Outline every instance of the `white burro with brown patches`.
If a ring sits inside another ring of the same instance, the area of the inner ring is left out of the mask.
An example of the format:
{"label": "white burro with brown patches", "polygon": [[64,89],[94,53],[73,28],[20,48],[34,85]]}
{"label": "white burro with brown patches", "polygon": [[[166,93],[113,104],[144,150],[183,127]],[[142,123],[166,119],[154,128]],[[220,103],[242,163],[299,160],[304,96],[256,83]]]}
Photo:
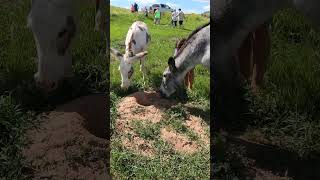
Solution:
{"label": "white burro with brown patches", "polygon": [[120,63],[119,70],[121,74],[121,88],[123,89],[127,89],[130,85],[130,80],[134,71],[132,65],[138,60],[140,60],[140,71],[142,71],[143,75],[143,80],[144,82],[145,71],[145,67],[144,65],[145,61],[145,57],[147,54],[147,47],[151,39],[149,34],[147,25],[143,22],[139,21],[135,21],[131,26],[128,31],[126,38],[125,45],[126,46],[125,50],[125,54],[121,54],[118,50],[111,48],[111,52],[116,58],[120,60]]}
{"label": "white burro with brown patches", "polygon": [[[37,61],[38,69],[34,76],[36,82],[38,86],[47,92],[53,91],[58,87],[58,83],[65,78],[72,76],[72,59],[70,49],[70,45],[76,34],[76,28],[77,22],[76,20],[79,16],[78,4],[86,2],[85,1],[63,0],[32,0],[32,5],[27,19],[28,21],[28,27],[32,30],[36,45],[38,58]],[[96,6],[100,9],[96,12],[99,16],[105,15],[104,10],[99,10],[103,8],[104,1],[96,1]],[[106,19],[107,17],[99,19]]]}

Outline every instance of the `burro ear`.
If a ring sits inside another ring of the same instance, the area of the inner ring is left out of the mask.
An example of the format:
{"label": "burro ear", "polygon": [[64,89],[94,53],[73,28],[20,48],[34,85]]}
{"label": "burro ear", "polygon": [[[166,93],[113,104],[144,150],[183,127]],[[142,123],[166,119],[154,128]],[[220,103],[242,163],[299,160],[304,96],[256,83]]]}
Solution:
{"label": "burro ear", "polygon": [[175,70],[177,69],[175,65],[175,61],[173,57],[169,57],[168,61],[168,65],[171,72],[177,71]]}
{"label": "burro ear", "polygon": [[135,56],[138,58],[142,58],[148,54],[148,51],[144,51],[144,52],[137,53]]}
{"label": "burro ear", "polygon": [[140,59],[144,57],[148,54],[148,51],[145,51],[138,53],[133,56],[128,58],[128,62],[129,61],[128,63],[131,63],[135,62],[135,61]]}
{"label": "burro ear", "polygon": [[110,48],[110,50],[111,54],[115,56],[116,58],[116,59],[120,60],[123,56],[119,51],[113,48]]}

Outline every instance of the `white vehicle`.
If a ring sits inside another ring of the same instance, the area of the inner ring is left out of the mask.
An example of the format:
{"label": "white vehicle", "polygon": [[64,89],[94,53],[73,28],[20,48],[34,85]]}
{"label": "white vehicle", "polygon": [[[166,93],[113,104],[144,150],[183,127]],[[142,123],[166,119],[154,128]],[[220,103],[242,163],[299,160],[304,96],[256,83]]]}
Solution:
{"label": "white vehicle", "polygon": [[161,13],[166,12],[171,12],[174,10],[172,8],[165,4],[153,4],[151,7],[153,11],[158,8]]}

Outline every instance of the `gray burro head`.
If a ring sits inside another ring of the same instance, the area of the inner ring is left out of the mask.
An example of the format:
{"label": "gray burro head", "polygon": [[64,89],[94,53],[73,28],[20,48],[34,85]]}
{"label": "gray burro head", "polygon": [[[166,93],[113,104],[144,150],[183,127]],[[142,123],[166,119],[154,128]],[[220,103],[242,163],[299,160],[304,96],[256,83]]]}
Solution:
{"label": "gray burro head", "polygon": [[177,78],[179,77],[178,72],[178,70],[175,64],[175,61],[173,57],[170,57],[168,60],[168,66],[163,73],[162,83],[161,84],[159,93],[160,92],[161,97],[169,97],[177,91],[183,88],[183,83],[182,78]]}
{"label": "gray burro head", "polygon": [[183,43],[181,47],[176,47],[177,52],[175,53],[174,57],[170,57],[168,60],[168,66],[163,73],[162,82],[160,86],[160,90],[159,92],[162,97],[169,97],[175,93],[180,97],[180,95],[185,95],[184,79],[186,74],[197,65],[200,64],[208,68],[210,67],[209,63],[210,59],[210,35],[208,32],[210,29],[210,23],[207,23],[193,31],[189,36]]}

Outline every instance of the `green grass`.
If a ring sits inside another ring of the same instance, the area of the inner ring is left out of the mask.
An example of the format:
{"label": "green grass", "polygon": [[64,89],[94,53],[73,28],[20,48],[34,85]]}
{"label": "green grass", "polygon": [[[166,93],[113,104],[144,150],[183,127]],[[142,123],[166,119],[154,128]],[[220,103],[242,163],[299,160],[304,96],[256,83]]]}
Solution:
{"label": "green grass", "polygon": [[[148,54],[146,60],[147,77],[146,78],[146,87],[143,87],[142,74],[139,70],[137,62],[134,66],[135,70],[132,81],[132,88],[128,90],[130,92],[143,89],[154,89],[160,86],[162,74],[167,65],[168,58],[173,55],[175,40],[179,38],[187,37],[190,32],[199,26],[209,21],[209,19],[194,14],[187,16],[184,29],[180,29],[178,28],[174,29],[170,27],[170,18],[167,14],[163,18],[160,25],[154,25],[151,17],[146,18],[141,14],[132,14],[126,10],[115,7],[111,7],[110,26],[111,47],[119,48],[124,53],[124,43],[127,32],[132,23],[137,20],[145,22],[148,26],[151,37],[151,43],[148,49]],[[196,90],[194,93],[194,97],[208,97],[210,90],[208,85],[209,79],[209,71],[200,66],[195,69],[196,77],[194,86]],[[118,69],[119,62],[112,58],[110,65],[110,83],[111,88],[114,92],[121,93],[120,87],[121,81]]]}
{"label": "green grass", "polygon": [[[186,109],[181,104],[167,109],[164,119],[159,122],[154,124],[141,121],[133,121],[132,125],[134,133],[140,137],[152,143],[155,151],[154,156],[150,157],[144,157],[128,149],[121,144],[121,133],[117,133],[112,130],[111,167],[112,176],[118,179],[125,179],[129,178],[138,179],[209,179],[209,146],[202,147],[201,151],[191,155],[182,154],[177,152],[172,149],[171,145],[163,141],[160,136],[160,128],[169,127],[177,132],[185,135],[191,140],[198,141],[199,138],[183,124],[183,120],[187,115]],[[117,117],[117,112],[116,105],[122,97],[134,92],[144,90],[156,90],[160,86],[162,74],[167,65],[168,58],[173,55],[175,41],[179,38],[185,38],[195,29],[201,25],[209,21],[209,19],[196,14],[187,15],[184,29],[174,28],[170,28],[170,18],[167,14],[163,18],[160,25],[154,25],[151,17],[146,18],[141,14],[132,14],[127,10],[116,7],[111,7],[110,25],[111,47],[117,48],[124,53],[124,43],[127,31],[133,22],[137,20],[145,22],[148,26],[151,37],[151,42],[148,48],[148,54],[146,60],[147,77],[145,86],[143,86],[142,78],[142,74],[139,70],[138,63],[134,65],[135,70],[133,75],[132,84],[128,91],[121,91],[120,86],[121,82],[120,73],[118,70],[119,62],[112,58],[110,64],[111,108],[112,126],[113,128]],[[209,72],[200,66],[195,69],[195,82],[193,91],[188,91],[189,98],[187,102],[204,110],[204,113],[208,113],[210,109],[209,102],[209,95],[210,91],[209,82]]]}
{"label": "green grass", "polygon": [[1,134],[0,139],[1,146],[0,157],[1,161],[0,172],[0,179],[3,177],[9,179],[18,179],[22,178],[22,169],[28,164],[24,164],[24,158],[21,153],[25,140],[25,136],[24,132],[29,128],[31,128],[30,124],[35,124],[37,121],[34,115],[44,111],[48,111],[57,105],[79,96],[88,94],[96,91],[105,92],[107,87],[106,74],[106,66],[107,58],[100,52],[105,52],[105,40],[102,40],[100,34],[93,31],[94,23],[95,7],[93,3],[88,4],[87,2],[79,3],[81,13],[78,26],[79,32],[77,38],[72,45],[73,69],[75,77],[69,80],[69,83],[59,89],[48,98],[45,98],[35,86],[33,80],[33,75],[36,71],[35,58],[37,57],[35,44],[32,32],[27,27],[27,18],[31,5],[31,1],[11,1],[9,2],[2,2],[0,10],[0,98],[0,130]]}
{"label": "green grass", "polygon": [[155,125],[151,124],[147,124],[140,121],[134,121],[133,123],[133,127],[138,136],[144,139],[149,140],[157,140],[155,139],[159,138],[160,130],[161,126],[158,124]]}
{"label": "green grass", "polygon": [[31,111],[25,112],[16,103],[13,98],[9,95],[2,95],[0,98],[0,125],[1,129],[0,134],[0,153],[0,177],[5,177],[8,179],[18,179],[22,177],[23,168],[27,166],[24,161],[24,158],[21,153],[22,149],[26,142],[24,135],[27,129],[36,125],[37,121],[35,119],[34,113],[30,112]]}
{"label": "green grass", "polygon": [[262,130],[268,139],[283,148],[291,150],[298,153],[302,156],[308,156],[315,152],[320,152],[320,138],[319,134],[320,130],[320,90],[320,80],[319,82],[320,68],[319,50],[320,44],[320,34],[312,29],[311,25],[301,16],[292,10],[287,10],[279,13],[274,17],[272,28],[272,50],[271,59],[266,76],[266,88],[263,95],[252,99],[252,110],[258,118],[253,122],[254,128],[258,128]]}
{"label": "green grass", "polygon": [[[210,170],[209,161],[209,151],[210,153],[209,145],[203,145],[201,151],[191,155],[183,154],[176,152],[172,149],[171,145],[161,139],[160,134],[160,129],[162,128],[169,127],[180,133],[187,135],[189,139],[198,142],[198,137],[183,125],[183,118],[178,118],[174,115],[167,113],[167,119],[156,124],[152,124],[140,121],[135,121],[132,123],[133,131],[140,137],[147,141],[152,142],[152,146],[155,150],[154,156],[150,157],[146,157],[139,155],[132,151],[127,149],[122,145],[119,137],[115,135],[112,137],[111,160],[111,170],[112,176],[118,179],[126,179],[128,178],[139,179],[209,179]],[[132,138],[131,134],[127,134],[128,138]]]}
{"label": "green grass", "polygon": [[219,137],[215,137],[215,154],[212,155],[216,158],[216,162],[213,165],[212,173],[213,173],[216,179],[235,179],[233,178],[241,179],[245,179],[248,175],[249,160],[245,157],[244,156],[245,150],[244,148],[240,146],[236,146],[232,144],[227,144],[226,140],[221,136],[217,136]]}

